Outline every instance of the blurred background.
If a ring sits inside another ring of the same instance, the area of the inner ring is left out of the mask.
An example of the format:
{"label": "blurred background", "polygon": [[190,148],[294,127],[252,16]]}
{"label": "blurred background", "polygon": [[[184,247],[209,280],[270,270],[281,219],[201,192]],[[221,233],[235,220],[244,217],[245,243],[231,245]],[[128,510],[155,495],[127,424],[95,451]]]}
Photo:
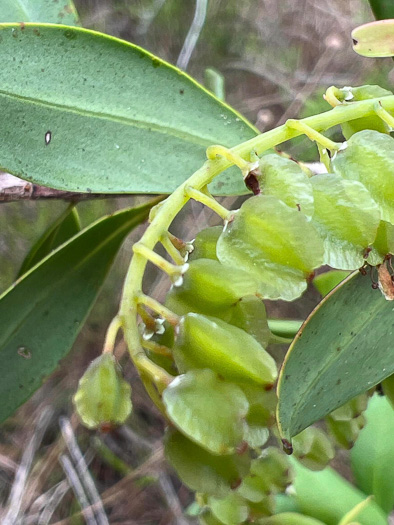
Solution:
{"label": "blurred background", "polygon": [[[263,132],[291,118],[299,118],[329,109],[321,96],[329,85],[344,86],[375,84],[390,89],[393,78],[392,60],[362,58],[352,51],[350,32],[356,26],[374,19],[366,0],[217,0],[200,1],[200,34],[189,60],[181,50],[194,17],[196,5],[195,0],[75,0],[84,27],[111,34],[141,46],[173,64],[181,63],[190,75],[203,83],[205,70],[214,67],[225,79],[226,101],[243,114]],[[123,246],[94,308],[73,349],[58,369],[30,401],[0,427],[0,522],[9,510],[13,493],[19,490],[20,524],[44,523],[59,524],[99,523],[100,508],[94,519],[81,515],[78,500],[66,479],[67,461],[58,459],[84,453],[94,483],[105,507],[108,522],[112,524],[159,524],[192,522],[193,506],[185,518],[182,514],[194,498],[165,464],[161,443],[165,424],[145,393],[129,362],[123,359],[124,371],[133,388],[134,413],[127,424],[110,434],[98,434],[82,428],[73,415],[71,399],[79,378],[91,360],[99,354],[107,325],[115,313],[133,242],[142,234],[143,226],[136,230]],[[12,284],[23,260],[32,244],[68,205],[61,201],[12,202],[0,204],[0,293]],[[144,201],[144,196],[84,202],[77,205],[83,227],[109,212]],[[172,231],[188,240],[195,236],[197,222],[199,230],[215,222],[198,204],[193,204],[181,213]],[[303,318],[313,307],[320,297],[312,291],[297,302],[269,305],[270,315]],[[287,151],[299,159],[309,161],[318,160],[315,147],[308,140],[300,139],[288,145]],[[169,285],[151,271],[146,284],[162,299]],[[21,461],[25,478],[14,478]],[[125,350],[120,342],[117,355],[122,356]]]}

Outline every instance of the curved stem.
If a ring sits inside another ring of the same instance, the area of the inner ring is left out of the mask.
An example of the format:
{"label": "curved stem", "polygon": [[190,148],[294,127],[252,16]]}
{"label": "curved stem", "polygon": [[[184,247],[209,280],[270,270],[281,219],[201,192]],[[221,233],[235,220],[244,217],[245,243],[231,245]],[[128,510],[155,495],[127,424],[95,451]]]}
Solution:
{"label": "curved stem", "polygon": [[[214,179],[220,173],[235,163],[223,157],[209,160],[187,180],[176,189],[166,200],[162,202],[154,215],[151,223],[143,235],[140,241],[148,249],[153,250],[176,216],[189,199],[185,191],[186,187],[192,186],[195,190],[200,190]],[[144,363],[148,367],[146,371],[152,378],[154,374],[145,360],[140,358],[143,354],[137,322],[137,310],[138,296],[141,292],[142,282],[147,260],[141,253],[135,253],[133,257],[126,277],[119,311],[122,319],[122,325],[130,356],[140,370],[144,370]],[[347,121],[376,114],[376,104],[380,103],[383,108],[388,111],[394,111],[394,95],[377,99],[373,99],[347,104],[342,104],[327,112],[300,120],[301,128],[306,126],[320,132]],[[261,134],[231,149],[232,153],[248,160],[253,149],[259,156],[265,151],[293,138],[303,134],[302,129],[296,129],[286,124]]]}

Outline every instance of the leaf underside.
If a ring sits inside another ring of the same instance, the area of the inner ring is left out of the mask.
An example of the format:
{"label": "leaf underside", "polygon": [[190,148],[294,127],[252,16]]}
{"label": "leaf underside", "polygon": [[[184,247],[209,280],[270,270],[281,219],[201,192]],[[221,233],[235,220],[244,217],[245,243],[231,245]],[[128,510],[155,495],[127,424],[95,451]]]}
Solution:
{"label": "leaf underside", "polygon": [[363,276],[357,272],[353,274],[329,294],[312,313],[297,335],[289,350],[280,374],[278,386],[278,422],[283,439],[290,439],[311,424],[320,419],[352,398],[374,386],[394,372],[394,364],[392,346],[394,327],[394,304],[390,301],[386,301],[379,290],[372,290],[370,276]]}

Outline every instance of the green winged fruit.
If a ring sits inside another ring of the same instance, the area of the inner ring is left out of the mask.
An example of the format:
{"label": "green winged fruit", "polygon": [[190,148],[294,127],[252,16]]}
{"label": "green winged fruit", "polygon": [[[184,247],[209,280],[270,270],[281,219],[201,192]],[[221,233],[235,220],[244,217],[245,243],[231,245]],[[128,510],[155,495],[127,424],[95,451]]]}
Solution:
{"label": "green winged fruit", "polygon": [[120,368],[114,356],[109,353],[104,353],[93,361],[88,368],[79,382],[78,388],[73,400],[78,414],[85,426],[89,428],[98,428],[110,425],[115,425],[122,424],[130,414],[132,408],[130,396],[131,396],[131,386],[122,378]]}
{"label": "green winged fruit", "polygon": [[271,195],[257,195],[247,200],[229,223],[219,238],[217,246],[217,253],[219,260],[223,263],[246,271],[257,279],[259,286],[258,291],[263,298],[293,300],[301,295],[306,288],[308,279],[316,268],[322,265],[324,251],[323,242],[315,228],[303,213],[288,206],[276,197]]}
{"label": "green winged fruit", "polygon": [[179,326],[179,330],[173,350],[175,360],[180,372],[196,369],[210,368],[224,378],[239,383],[252,383],[263,386],[272,385],[277,377],[277,369],[275,361],[255,339],[243,330],[216,318],[191,313],[182,317]]}
{"label": "green winged fruit", "polygon": [[335,454],[334,449],[327,435],[321,430],[315,427],[309,427],[293,438],[292,442],[294,455],[303,465],[311,470],[317,471],[325,468],[329,462],[333,459]]}
{"label": "green winged fruit", "polygon": [[225,313],[244,296],[253,295],[257,292],[258,284],[254,276],[241,269],[222,264],[216,260],[203,258],[192,261],[184,276],[181,286],[173,287],[167,296],[166,305],[179,315],[192,311],[209,315],[215,315],[219,312]]}

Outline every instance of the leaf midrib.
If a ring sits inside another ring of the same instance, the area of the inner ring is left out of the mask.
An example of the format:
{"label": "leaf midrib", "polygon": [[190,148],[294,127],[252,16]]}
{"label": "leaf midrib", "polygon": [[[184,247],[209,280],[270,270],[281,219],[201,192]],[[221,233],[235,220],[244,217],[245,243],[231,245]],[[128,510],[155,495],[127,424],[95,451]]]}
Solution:
{"label": "leaf midrib", "polygon": [[109,113],[99,112],[81,108],[77,106],[70,106],[35,98],[9,92],[5,90],[0,90],[0,96],[11,98],[29,104],[71,113],[91,118],[95,118],[125,125],[141,129],[152,131],[183,140],[190,143],[207,147],[215,141],[213,138],[199,136],[167,126],[165,126],[152,122],[125,117]]}

